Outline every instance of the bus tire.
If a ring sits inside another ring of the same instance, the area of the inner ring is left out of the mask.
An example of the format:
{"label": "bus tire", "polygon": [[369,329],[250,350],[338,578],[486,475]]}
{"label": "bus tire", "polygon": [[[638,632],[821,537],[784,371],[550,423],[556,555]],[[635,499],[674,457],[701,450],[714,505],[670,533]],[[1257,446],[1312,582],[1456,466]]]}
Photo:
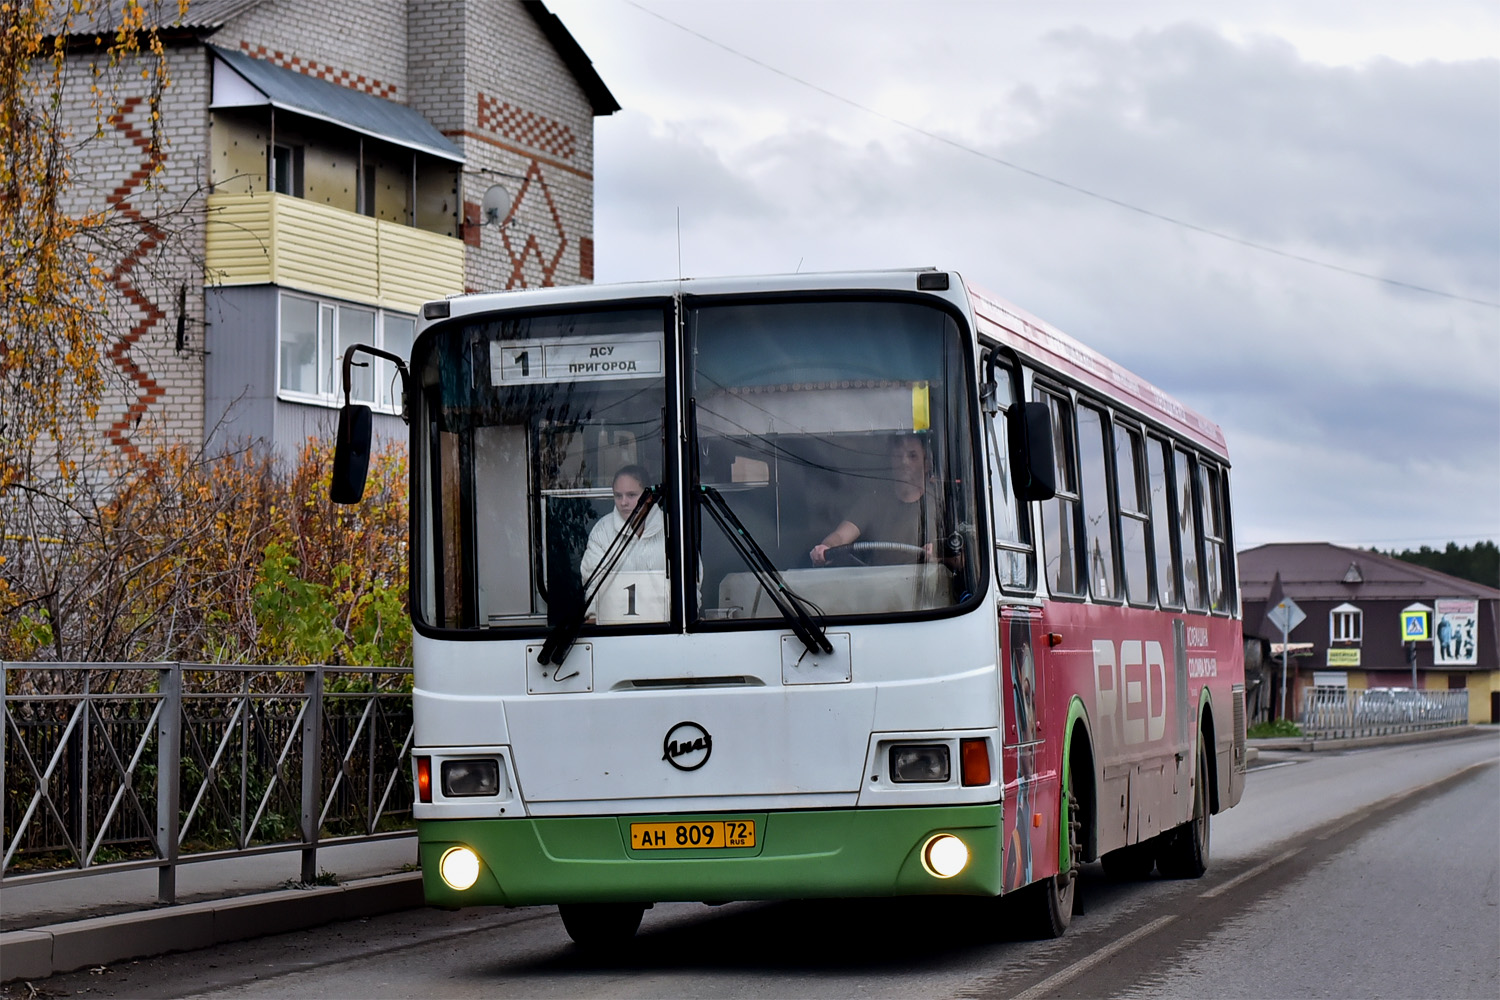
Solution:
{"label": "bus tire", "polygon": [[1100,858],[1105,876],[1113,881],[1122,882],[1143,880],[1148,877],[1156,866],[1156,845],[1149,841],[1130,845],[1105,853]]}
{"label": "bus tire", "polygon": [[565,928],[570,937],[580,949],[602,951],[621,947],[632,939],[639,928],[646,906],[640,903],[568,903],[559,905],[559,911]]}
{"label": "bus tire", "polygon": [[1175,879],[1197,879],[1206,872],[1210,853],[1210,811],[1208,791],[1209,770],[1201,735],[1196,761],[1196,779],[1194,791],[1192,819],[1161,836],[1156,858],[1158,869],[1163,877]]}
{"label": "bus tire", "polygon": [[1021,929],[1025,936],[1035,939],[1052,939],[1060,937],[1069,927],[1073,913],[1079,862],[1081,855],[1080,827],[1077,797],[1070,787],[1066,797],[1067,811],[1064,821],[1068,830],[1070,862],[1067,870],[1024,887],[1018,894],[1021,908]]}

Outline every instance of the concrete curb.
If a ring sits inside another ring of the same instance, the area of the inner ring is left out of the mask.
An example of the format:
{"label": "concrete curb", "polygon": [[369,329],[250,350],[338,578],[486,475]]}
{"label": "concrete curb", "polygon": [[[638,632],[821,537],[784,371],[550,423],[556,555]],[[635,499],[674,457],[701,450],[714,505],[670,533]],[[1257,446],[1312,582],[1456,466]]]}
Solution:
{"label": "concrete curb", "polygon": [[1437,729],[1387,734],[1363,737],[1338,738],[1304,737],[1255,739],[1247,741],[1249,746],[1261,750],[1307,751],[1349,749],[1377,746],[1434,741],[1472,735],[1480,729],[1471,724]]}
{"label": "concrete curb", "polygon": [[92,918],[0,934],[0,981],[40,979],[86,967],[198,948],[424,906],[421,872],[411,872],[352,881],[343,885],[279,891]]}

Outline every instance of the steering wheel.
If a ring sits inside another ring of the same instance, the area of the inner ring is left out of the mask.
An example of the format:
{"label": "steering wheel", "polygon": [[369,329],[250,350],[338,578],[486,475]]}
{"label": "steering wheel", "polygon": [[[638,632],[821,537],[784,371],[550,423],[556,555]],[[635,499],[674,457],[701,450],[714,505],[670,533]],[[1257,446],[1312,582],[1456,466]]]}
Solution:
{"label": "steering wheel", "polygon": [[871,565],[859,556],[877,553],[893,553],[909,556],[911,562],[920,562],[926,560],[926,552],[923,547],[901,542],[877,541],[857,541],[843,545],[830,547],[826,551],[826,555],[831,561],[835,553],[860,565]]}

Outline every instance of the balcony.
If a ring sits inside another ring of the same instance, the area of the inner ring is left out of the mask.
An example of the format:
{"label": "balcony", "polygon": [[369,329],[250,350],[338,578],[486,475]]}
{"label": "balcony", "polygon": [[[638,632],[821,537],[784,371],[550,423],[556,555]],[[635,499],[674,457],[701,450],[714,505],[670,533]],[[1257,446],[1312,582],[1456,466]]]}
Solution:
{"label": "balcony", "polygon": [[206,284],[213,286],[272,284],[414,314],[422,302],[463,291],[464,247],[462,240],[281,194],[259,193],[217,193],[209,196],[206,232]]}

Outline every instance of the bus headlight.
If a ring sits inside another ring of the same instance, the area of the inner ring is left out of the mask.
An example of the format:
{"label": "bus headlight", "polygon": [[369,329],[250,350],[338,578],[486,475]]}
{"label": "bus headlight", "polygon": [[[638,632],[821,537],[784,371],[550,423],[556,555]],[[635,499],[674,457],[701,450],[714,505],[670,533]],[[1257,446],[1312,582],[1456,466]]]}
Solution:
{"label": "bus headlight", "polygon": [[968,848],[961,839],[951,834],[938,834],[929,839],[923,848],[922,857],[924,867],[935,877],[946,879],[959,874],[967,865],[969,858]]}
{"label": "bus headlight", "polygon": [[439,874],[447,885],[457,891],[463,891],[473,886],[477,880],[479,873],[479,859],[471,849],[461,846],[448,849],[442,856],[439,863]]}
{"label": "bus headlight", "polygon": [[891,747],[889,755],[892,780],[899,783],[916,782],[929,782],[938,783],[947,782],[950,777],[950,748],[944,744],[905,744]]}
{"label": "bus headlight", "polygon": [[500,772],[499,761],[493,758],[445,760],[441,765],[441,780],[443,795],[449,797],[495,796],[500,793]]}

